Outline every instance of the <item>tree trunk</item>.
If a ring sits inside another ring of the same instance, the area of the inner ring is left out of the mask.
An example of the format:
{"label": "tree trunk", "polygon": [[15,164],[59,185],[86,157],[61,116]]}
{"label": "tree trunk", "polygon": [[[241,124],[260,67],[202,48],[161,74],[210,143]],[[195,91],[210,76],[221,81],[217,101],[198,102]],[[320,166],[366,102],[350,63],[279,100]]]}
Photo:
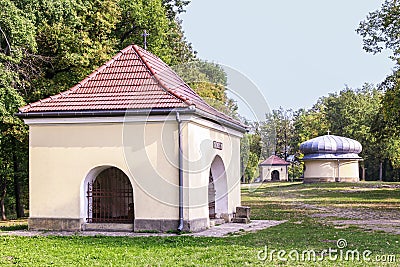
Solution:
{"label": "tree trunk", "polygon": [[379,181],[382,181],[383,175],[383,165],[382,167],[383,164],[381,160],[379,167]]}
{"label": "tree trunk", "polygon": [[1,220],[3,220],[3,221],[7,220],[5,206],[5,201],[7,186],[6,181],[7,181],[5,177],[1,177],[0,180],[0,208]]}
{"label": "tree trunk", "polygon": [[13,156],[13,170],[14,190],[16,205],[16,212],[17,218],[21,218],[24,217],[24,211],[23,207],[21,203],[21,191],[19,177],[19,167],[18,160],[16,154],[16,149],[15,140],[14,143],[14,148],[12,158]]}
{"label": "tree trunk", "polygon": [[365,181],[366,170],[364,169],[366,169],[365,166],[362,166],[362,181]]}

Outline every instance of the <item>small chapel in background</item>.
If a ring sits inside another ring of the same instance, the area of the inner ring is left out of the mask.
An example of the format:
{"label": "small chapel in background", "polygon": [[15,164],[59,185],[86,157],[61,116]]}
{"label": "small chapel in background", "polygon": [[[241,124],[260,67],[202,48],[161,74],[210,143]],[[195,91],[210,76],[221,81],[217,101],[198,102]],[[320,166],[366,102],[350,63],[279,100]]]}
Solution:
{"label": "small chapel in background", "polygon": [[259,170],[261,182],[272,181],[288,181],[288,166],[291,164],[275,155],[272,155],[264,161],[263,162],[259,164]]}

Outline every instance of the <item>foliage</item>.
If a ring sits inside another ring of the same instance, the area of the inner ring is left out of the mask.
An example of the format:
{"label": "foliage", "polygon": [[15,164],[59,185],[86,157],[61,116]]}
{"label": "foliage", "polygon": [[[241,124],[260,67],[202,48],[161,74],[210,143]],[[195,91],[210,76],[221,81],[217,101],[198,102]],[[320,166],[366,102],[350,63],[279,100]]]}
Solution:
{"label": "foliage", "polygon": [[381,158],[388,159],[390,163],[389,168],[393,166],[393,176],[396,176],[395,180],[400,180],[400,136],[399,138],[400,128],[399,110],[400,104],[399,73],[397,70],[393,75],[389,76],[380,86],[380,89],[385,93],[382,99],[378,114],[376,116],[372,130],[376,138],[384,148],[380,154]]}
{"label": "foliage", "polygon": [[95,68],[105,62],[114,53],[117,40],[111,36],[120,17],[120,9],[116,0],[97,1],[81,0],[60,0],[56,1],[46,0],[36,0],[32,1],[18,0],[19,8],[31,16],[36,28],[35,38],[38,45],[37,55],[42,59],[40,67],[40,76],[32,82],[30,90],[24,97],[29,102],[57,93],[70,87],[87,75]]}
{"label": "foliage", "polygon": [[[21,94],[25,91],[30,79],[35,76],[35,69],[33,66],[34,59],[32,54],[37,51],[37,45],[35,37],[35,26],[26,14],[16,7],[13,1],[3,1],[3,7],[0,11],[0,25],[2,34],[0,37],[0,213],[3,220],[6,219],[6,208],[14,207],[10,210],[18,209],[17,213],[18,217],[23,216],[23,199],[21,191],[21,184],[27,184],[27,173],[28,163],[22,158],[27,156],[27,127],[14,114],[25,102]],[[22,190],[27,195],[27,186],[22,186]]]}
{"label": "foliage", "polygon": [[227,75],[221,66],[217,64],[197,59],[186,64],[180,64],[173,66],[174,71],[201,97],[210,105],[219,111],[224,113],[232,118],[239,119],[238,112],[237,114],[238,107],[235,101],[227,96],[226,90],[227,82]]}
{"label": "foliage", "polygon": [[[5,212],[6,200],[6,193],[12,182],[15,184],[20,182],[19,180],[21,173],[27,173],[27,166],[26,161],[21,161],[19,165],[17,162],[18,158],[17,157],[25,147],[27,135],[27,130],[23,122],[14,115],[14,113],[18,108],[24,104],[23,98],[18,93],[15,88],[18,87],[18,78],[15,73],[6,69],[3,64],[0,63],[0,165],[0,212],[2,219],[6,218]],[[26,175],[24,181],[28,180]]]}
{"label": "foliage", "polygon": [[400,53],[400,5],[398,1],[394,0],[385,0],[381,7],[381,9],[371,12],[364,21],[360,22],[359,26],[356,31],[363,37],[363,46],[364,50],[375,54],[381,52],[385,49],[391,50],[393,54],[391,58],[399,65]]}
{"label": "foliage", "polygon": [[383,137],[393,135],[400,133],[400,78],[400,72],[396,70],[392,75],[388,76],[384,82],[380,85],[380,89],[385,92],[382,102],[380,122],[381,123],[379,131],[378,131]]}
{"label": "foliage", "polygon": [[171,19],[172,19],[176,18],[178,14],[185,12],[185,6],[187,6],[190,2],[191,1],[179,0],[163,0],[162,3],[165,7],[167,11],[167,17]]}
{"label": "foliage", "polygon": [[286,160],[289,155],[293,153],[291,143],[294,135],[293,118],[293,110],[284,110],[281,106],[278,110],[274,110],[270,113],[266,114],[266,121],[262,125],[261,131],[263,144],[263,157],[268,157],[272,155],[277,155],[282,158]]}
{"label": "foliage", "polygon": [[242,181],[248,183],[253,182],[255,178],[259,175],[258,170],[258,166],[262,158],[261,157],[262,146],[261,141],[261,137],[258,125],[252,124],[250,133],[244,135],[241,141],[241,153],[242,177]]}
{"label": "foliage", "polygon": [[374,132],[381,144],[385,143],[384,155],[389,159],[392,166],[396,169],[393,173],[397,173],[397,179],[399,179],[399,166],[400,168],[399,155],[400,148],[399,145],[400,123],[399,116],[400,98],[399,79],[400,75],[399,71],[400,61],[400,7],[398,1],[389,0],[385,0],[380,9],[370,13],[364,21],[361,22],[356,32],[362,36],[364,45],[364,50],[375,54],[381,52],[385,49],[391,50],[392,54],[390,58],[396,63],[396,67],[393,73],[381,84],[380,88],[385,92],[380,109],[380,113],[376,119]]}
{"label": "foliage", "polygon": [[187,83],[191,85],[198,83],[202,83],[206,82],[222,86],[227,86],[227,76],[225,72],[221,66],[215,63],[205,61],[198,59],[182,64],[175,65],[172,67],[177,74]]}

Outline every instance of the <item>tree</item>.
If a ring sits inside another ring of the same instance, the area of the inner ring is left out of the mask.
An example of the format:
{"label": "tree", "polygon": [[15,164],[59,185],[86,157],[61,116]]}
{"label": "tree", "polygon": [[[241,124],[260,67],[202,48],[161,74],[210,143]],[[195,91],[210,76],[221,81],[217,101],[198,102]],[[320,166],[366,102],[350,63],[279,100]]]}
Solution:
{"label": "tree", "polygon": [[35,27],[35,40],[38,45],[37,56],[42,59],[39,63],[40,74],[30,84],[30,89],[24,96],[28,103],[68,89],[110,58],[115,52],[117,40],[111,36],[120,17],[120,10],[117,0],[94,1],[84,0],[15,0],[16,5],[30,17]]}
{"label": "tree", "polygon": [[[37,45],[35,37],[35,29],[34,25],[27,15],[21,10],[12,1],[3,1],[3,5],[0,11],[0,25],[1,29],[0,44],[0,165],[0,210],[2,220],[6,219],[6,201],[11,202],[18,218],[24,216],[23,201],[27,187],[20,184],[27,184],[27,161],[20,158],[23,155],[26,159],[27,143],[27,129],[23,122],[14,115],[18,111],[18,107],[23,106],[25,103],[21,95],[25,90],[29,82],[36,74],[33,66],[34,58],[34,54],[37,50]],[[12,192],[11,197],[7,197],[7,192]]]}
{"label": "tree", "polygon": [[239,116],[237,112],[238,107],[235,101],[227,96],[227,75],[222,67],[217,64],[197,59],[187,63],[173,66],[174,71],[201,97],[210,105],[219,111],[234,118],[239,119]]}
{"label": "tree", "polygon": [[187,6],[190,2],[191,1],[177,0],[163,0],[162,2],[165,7],[167,11],[167,17],[172,20],[178,15],[184,12],[185,12],[185,6]]}
{"label": "tree", "polygon": [[398,71],[386,78],[386,80],[380,85],[380,89],[385,92],[385,94],[382,100],[381,114],[382,114],[381,120],[382,124],[379,130],[381,136],[386,136],[395,135],[400,133],[400,72]]}
{"label": "tree", "polygon": [[380,109],[375,121],[375,126],[373,131],[376,137],[385,148],[380,154],[381,157],[390,159],[391,165],[397,169],[395,172],[398,180],[400,175],[398,170],[400,163],[398,159],[400,150],[398,137],[400,133],[399,119],[400,115],[399,111],[400,103],[400,87],[399,83],[400,59],[400,5],[398,1],[394,0],[385,0],[380,9],[370,13],[364,21],[362,21],[357,29],[357,33],[361,35],[363,39],[363,47],[365,51],[375,54],[381,52],[385,49],[390,50],[393,54],[389,57],[395,62],[396,67],[393,73],[387,77],[385,81],[380,85],[380,89],[385,92]]}
{"label": "tree", "polygon": [[12,183],[14,186],[14,193],[17,217],[23,217],[23,207],[21,201],[22,195],[21,197],[20,175],[23,168],[27,169],[27,166],[19,163],[18,154],[24,146],[27,136],[27,130],[23,122],[14,115],[18,108],[25,104],[22,98],[15,89],[18,85],[18,78],[16,74],[8,70],[0,62],[0,162],[1,166],[0,173],[0,211],[2,219],[6,219],[6,211],[5,204],[7,189]]}
{"label": "tree", "polygon": [[381,52],[385,49],[388,49],[392,51],[391,59],[395,61],[397,65],[399,64],[400,54],[400,3],[396,0],[385,0],[380,9],[369,13],[366,19],[360,23],[356,31],[363,37],[363,46],[364,50],[375,54]]}
{"label": "tree", "polygon": [[277,155],[282,158],[286,160],[288,156],[294,152],[291,145],[294,133],[293,122],[292,118],[293,116],[293,111],[290,109],[285,111],[281,106],[278,110],[273,110],[271,114],[266,114],[266,120],[263,124],[261,129],[262,135],[263,145],[263,156],[267,157],[273,154]]}
{"label": "tree", "polygon": [[115,38],[119,40],[118,48],[121,49],[132,43],[143,44],[143,39],[142,35],[145,29],[149,33],[148,40],[148,50],[155,54],[168,64],[171,65],[186,63],[194,58],[194,52],[184,37],[181,25],[181,21],[175,16],[182,12],[185,5],[183,1],[142,0],[130,1],[132,0],[119,0],[119,6],[121,9],[121,20],[117,23],[115,33]]}
{"label": "tree", "polygon": [[252,125],[252,133],[245,134],[241,141],[241,156],[242,174],[243,176],[242,181],[249,183],[253,181],[256,177],[258,173],[258,165],[260,161],[261,147],[261,138],[259,130],[257,125]]}
{"label": "tree", "polygon": [[[380,87],[385,93],[382,99],[378,114],[375,118],[374,125],[372,130],[376,138],[384,149],[381,149],[379,154],[381,157],[390,161],[390,167],[393,167],[393,175],[396,176],[395,180],[400,180],[400,139],[399,135],[400,131],[400,122],[399,115],[400,99],[399,72],[396,72],[387,78],[380,86]],[[385,166],[387,166],[386,162]]]}

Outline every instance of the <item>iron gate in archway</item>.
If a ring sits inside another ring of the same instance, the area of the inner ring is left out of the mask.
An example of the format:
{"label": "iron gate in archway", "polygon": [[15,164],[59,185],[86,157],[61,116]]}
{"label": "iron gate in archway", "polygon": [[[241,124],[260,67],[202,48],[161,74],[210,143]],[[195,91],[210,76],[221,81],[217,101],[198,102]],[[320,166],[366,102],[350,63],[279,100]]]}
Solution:
{"label": "iron gate in archway", "polygon": [[133,223],[134,219],[133,189],[129,179],[122,171],[115,167],[111,167],[103,171],[97,176],[93,182],[89,182],[87,186],[88,211],[87,218],[87,223]]}

